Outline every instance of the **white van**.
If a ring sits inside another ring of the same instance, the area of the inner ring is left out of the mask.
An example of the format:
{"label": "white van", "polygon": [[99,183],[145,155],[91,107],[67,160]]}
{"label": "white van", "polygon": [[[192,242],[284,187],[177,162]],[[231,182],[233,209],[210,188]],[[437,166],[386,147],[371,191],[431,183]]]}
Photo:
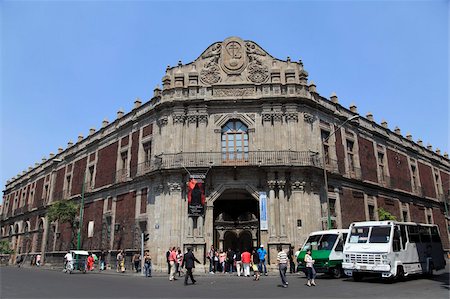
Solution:
{"label": "white van", "polygon": [[433,274],[433,270],[439,270],[445,268],[445,263],[444,253],[437,225],[412,223],[413,222],[379,221],[370,221],[366,222],[357,222],[350,224],[349,233],[344,249],[344,261],[342,265],[346,275],[353,276],[354,280],[358,281],[367,275],[377,275],[383,278],[397,278],[401,279],[405,276],[418,273]]}

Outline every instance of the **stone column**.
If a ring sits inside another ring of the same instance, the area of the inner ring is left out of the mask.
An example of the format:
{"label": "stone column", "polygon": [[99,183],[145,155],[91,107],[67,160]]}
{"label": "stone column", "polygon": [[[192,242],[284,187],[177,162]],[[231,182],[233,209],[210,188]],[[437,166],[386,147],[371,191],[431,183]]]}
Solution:
{"label": "stone column", "polygon": [[[293,235],[292,240],[296,249],[301,246],[308,235],[309,232],[304,228],[305,224],[307,220],[304,215],[305,211],[305,207],[303,206],[302,197],[304,192],[305,182],[304,182],[297,178],[292,181],[291,186],[292,193],[291,195],[291,199],[293,210],[293,219],[294,225],[292,225],[292,231]],[[301,220],[302,224],[299,228],[297,225],[297,220]]]}
{"label": "stone column", "polygon": [[286,222],[288,215],[286,209],[286,203],[284,189],[286,182],[285,180],[278,180],[277,183],[279,188],[278,192],[279,206],[278,204],[279,214],[279,227],[280,237],[285,238],[287,237],[286,230],[286,226],[287,220]]}
{"label": "stone column", "polygon": [[180,178],[176,176],[171,176],[171,182],[167,183],[169,191],[168,210],[172,211],[171,212],[170,221],[172,227],[170,231],[171,238],[170,239],[173,244],[177,246],[181,246],[181,217],[180,212],[182,204],[181,191]]}
{"label": "stone column", "polygon": [[204,220],[203,216],[199,216],[197,219],[197,228],[198,228],[197,232],[197,236],[201,238],[204,238]]}
{"label": "stone column", "polygon": [[269,238],[271,239],[276,237],[277,233],[276,226],[275,205],[275,190],[276,181],[274,180],[270,180],[266,183],[268,184],[269,192],[268,202],[269,214],[268,222],[269,226]]}
{"label": "stone column", "polygon": [[207,245],[207,249],[209,246],[213,244],[214,238],[214,229],[213,225],[214,221],[213,216],[213,210],[214,206],[212,202],[210,202],[207,198],[206,205],[204,228],[204,233],[205,241]]}

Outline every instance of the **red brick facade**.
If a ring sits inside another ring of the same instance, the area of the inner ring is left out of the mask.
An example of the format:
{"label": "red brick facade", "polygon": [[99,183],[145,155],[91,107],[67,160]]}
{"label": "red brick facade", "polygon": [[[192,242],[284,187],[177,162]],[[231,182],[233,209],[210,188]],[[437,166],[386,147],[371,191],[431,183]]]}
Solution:
{"label": "red brick facade", "polygon": [[364,195],[362,192],[353,190],[351,189],[343,188],[343,193],[340,202],[341,206],[342,222],[342,227],[348,227],[352,222],[359,221],[365,221],[366,219],[365,212]]}
{"label": "red brick facade", "polygon": [[450,248],[450,244],[449,240],[448,235],[446,232],[446,226],[447,228],[446,221],[444,215],[445,211],[437,208],[433,208],[433,217],[434,223],[438,225],[439,227],[441,237],[444,249],[445,248]]}
{"label": "red brick facade", "polygon": [[418,205],[414,204],[409,204],[411,221],[421,223],[426,223],[425,214],[425,207],[423,206]]}
{"label": "red brick facade", "polygon": [[395,216],[397,221],[401,221],[402,219],[400,206],[400,202],[397,200],[395,200],[388,198],[380,196],[377,200],[377,204],[378,208],[382,208],[394,216]]}
{"label": "red brick facade", "polygon": [[85,157],[74,163],[73,175],[72,182],[71,195],[81,194],[82,190],[83,181],[85,176],[87,158]]}
{"label": "red brick facade", "polygon": [[137,171],[138,164],[138,160],[139,140],[139,131],[135,131],[137,132],[133,132],[132,137],[131,153],[130,164],[130,175],[132,176],[136,175]]}
{"label": "red brick facade", "polygon": [[374,147],[372,142],[362,137],[358,137],[359,147],[359,157],[361,166],[362,174],[362,179],[374,182],[378,182],[377,173],[377,163],[376,158],[374,152]]}
{"label": "red brick facade", "polygon": [[410,171],[407,158],[406,156],[397,152],[387,149],[387,156],[390,175],[391,181],[391,188],[398,189],[410,192],[412,191],[411,184],[411,178]]}
{"label": "red brick facade", "polygon": [[118,141],[98,151],[98,156],[97,169],[95,183],[95,187],[98,188],[113,183],[115,179],[116,167],[117,156],[118,148]]}
{"label": "red brick facade", "polygon": [[136,199],[135,196],[135,192],[131,192],[133,193],[128,193],[117,196],[116,205],[116,211],[121,211],[116,213],[115,224],[118,229],[115,229],[113,249],[117,250],[121,249],[125,249],[136,248],[140,246],[135,243],[135,203]]}
{"label": "red brick facade", "polygon": [[[86,249],[97,249],[101,248],[102,242],[102,235],[103,213],[103,200],[98,200],[91,203],[85,204],[83,221],[82,240],[82,247]],[[90,221],[94,221],[94,232],[92,237],[88,237],[88,226]]]}
{"label": "red brick facade", "polygon": [[420,178],[421,186],[423,191],[423,195],[427,197],[431,197],[436,198],[436,194],[434,180],[431,167],[422,163],[418,162],[418,169],[420,174]]}
{"label": "red brick facade", "polygon": [[339,130],[337,130],[335,134],[336,138],[336,142],[335,144],[336,148],[336,152],[339,172],[342,174],[345,173],[345,154],[344,147],[342,143],[342,138],[341,131]]}

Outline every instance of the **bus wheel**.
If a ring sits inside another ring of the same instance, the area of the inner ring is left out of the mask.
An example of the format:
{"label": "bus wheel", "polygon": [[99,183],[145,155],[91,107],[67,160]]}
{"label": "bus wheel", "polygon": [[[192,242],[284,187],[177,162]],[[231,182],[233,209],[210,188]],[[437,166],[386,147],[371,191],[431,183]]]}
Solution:
{"label": "bus wheel", "polygon": [[364,276],[360,273],[354,273],[352,274],[353,280],[357,282],[362,281],[363,277]]}
{"label": "bus wheel", "polygon": [[405,277],[405,275],[404,270],[402,266],[398,266],[397,269],[396,279],[399,281],[404,281]]}
{"label": "bus wheel", "polygon": [[330,274],[333,278],[338,279],[342,277],[342,271],[341,267],[337,266],[335,267],[330,270]]}

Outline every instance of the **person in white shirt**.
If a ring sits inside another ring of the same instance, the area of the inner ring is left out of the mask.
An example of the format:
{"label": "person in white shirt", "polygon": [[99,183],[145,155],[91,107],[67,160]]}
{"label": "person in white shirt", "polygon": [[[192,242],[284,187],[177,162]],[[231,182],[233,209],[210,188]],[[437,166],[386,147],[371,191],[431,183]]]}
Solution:
{"label": "person in white shirt", "polygon": [[277,250],[278,248],[277,262],[279,267],[279,271],[282,282],[282,285],[284,288],[288,287],[288,283],[286,279],[286,274],[288,259],[288,257],[286,253],[279,244]]}
{"label": "person in white shirt", "polygon": [[67,252],[65,256],[64,255],[65,266],[64,270],[67,271],[68,269],[72,269],[73,258],[71,253],[69,252],[71,251]]}
{"label": "person in white shirt", "polygon": [[315,272],[313,264],[314,264],[315,260],[313,260],[311,255],[311,251],[312,250],[308,249],[304,258],[305,264],[306,262],[307,278],[307,285],[309,286],[314,285],[312,286],[316,286],[315,281],[315,276],[316,272]]}

